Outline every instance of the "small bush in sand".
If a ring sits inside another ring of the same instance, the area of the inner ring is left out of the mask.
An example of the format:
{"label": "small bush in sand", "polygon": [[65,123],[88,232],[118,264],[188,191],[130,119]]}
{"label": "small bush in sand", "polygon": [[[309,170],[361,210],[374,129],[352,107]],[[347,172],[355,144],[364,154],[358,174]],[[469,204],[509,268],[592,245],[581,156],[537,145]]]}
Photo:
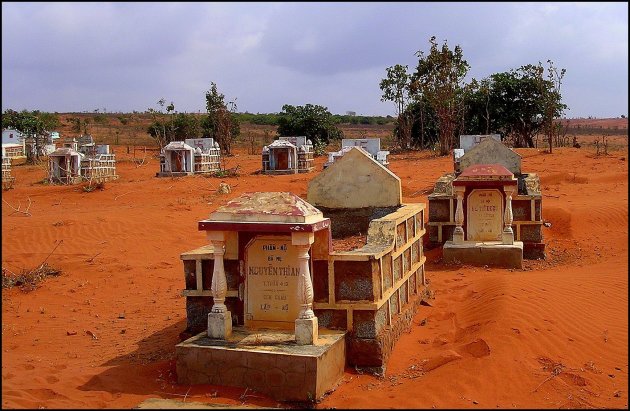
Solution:
{"label": "small bush in sand", "polygon": [[38,267],[32,270],[22,269],[22,273],[16,274],[5,268],[2,268],[2,288],[11,288],[18,285],[22,291],[27,292],[31,291],[37,288],[39,283],[49,276],[58,276],[61,274],[61,270],[52,267],[44,262]]}

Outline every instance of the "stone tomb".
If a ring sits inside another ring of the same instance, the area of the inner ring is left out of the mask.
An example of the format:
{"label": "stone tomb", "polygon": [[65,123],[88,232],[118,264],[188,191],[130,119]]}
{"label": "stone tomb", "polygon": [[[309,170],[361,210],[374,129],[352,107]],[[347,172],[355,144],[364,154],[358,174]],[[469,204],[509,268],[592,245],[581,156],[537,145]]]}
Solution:
{"label": "stone tomb", "polygon": [[197,174],[204,174],[219,171],[221,166],[220,146],[211,138],[197,138],[195,139],[186,139],[183,141],[172,141],[163,148],[160,153],[160,171],[156,173],[156,177],[176,177]]}
{"label": "stone tomb", "polygon": [[500,164],[479,164],[466,168],[460,176],[453,181],[453,187],[457,200],[455,215],[456,226],[453,235],[453,240],[445,243],[443,249],[444,262],[455,262],[514,268],[522,268],[523,242],[515,241],[512,226],[513,217],[512,210],[512,196],[517,192],[517,180],[510,171]]}
{"label": "stone tomb", "polygon": [[[445,174],[436,181],[433,192],[428,196],[429,204],[429,246],[443,245],[445,241],[451,240],[456,225],[455,220],[455,213],[457,200],[453,182],[462,174],[459,168],[465,169],[476,165],[487,164],[499,164],[506,168],[517,180],[517,191],[512,194],[513,226],[515,241],[523,241],[523,257],[530,259],[545,259],[544,251],[545,247],[542,232],[543,221],[542,214],[542,197],[538,175],[534,173],[523,173],[521,169],[521,156],[494,138],[487,138],[482,140],[454,162],[454,172]],[[458,156],[454,151],[454,158]]]}
{"label": "stone tomb", "polygon": [[[177,379],[183,384],[208,383],[256,388],[280,400],[318,399],[340,379],[345,365],[382,373],[397,341],[409,328],[422,300],[428,299],[428,288],[425,279],[423,245],[425,204],[400,204],[378,216],[371,216],[367,225],[367,245],[351,251],[332,251],[331,222],[315,207],[290,193],[248,193],[230,201],[199,223],[199,230],[206,230],[211,244],[181,254],[184,265],[187,318],[187,333],[193,336],[177,346]],[[400,195],[400,180],[395,175],[393,180],[375,180],[382,184],[395,184]],[[353,163],[350,157],[330,167],[331,173],[345,162]],[[368,174],[386,169],[367,156],[367,161],[379,168]],[[287,381],[291,388],[287,392],[278,381]]]}
{"label": "stone tomb", "polygon": [[314,167],[314,150],[311,141],[304,136],[286,136],[280,137],[268,146],[264,146],[262,150],[262,172],[265,174],[292,174],[310,172]]}
{"label": "stone tomb", "polygon": [[[202,328],[202,332],[176,346],[178,381],[183,384],[216,384],[254,388],[279,400],[302,401],[316,399],[335,386],[343,374],[345,363],[345,332],[319,329],[318,320],[313,311],[312,264],[315,259],[327,258],[330,242],[330,222],[320,211],[291,193],[249,193],[232,200],[212,213],[209,219],[199,222],[199,229],[206,232],[211,245],[181,255],[185,262],[188,332],[195,332]],[[208,328],[199,327],[205,312]],[[186,261],[194,261],[194,267]]]}

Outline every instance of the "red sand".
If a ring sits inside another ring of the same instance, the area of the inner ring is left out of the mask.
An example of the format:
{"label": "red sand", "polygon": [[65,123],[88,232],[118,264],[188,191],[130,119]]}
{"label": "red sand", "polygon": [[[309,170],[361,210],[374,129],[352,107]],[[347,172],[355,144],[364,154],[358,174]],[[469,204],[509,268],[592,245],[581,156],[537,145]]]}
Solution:
{"label": "red sand", "polygon": [[[260,156],[241,153],[227,160],[227,168],[238,166],[242,176],[224,179],[234,191],[224,196],[215,192],[222,179],[197,176],[175,179],[154,177],[159,165],[155,159],[137,168],[122,147],[117,147],[119,180],[107,183],[102,191],[85,192],[78,186],[50,186],[41,184],[46,170],[36,166],[14,167],[15,189],[2,193],[2,266],[13,271],[38,266],[61,240],[48,262],[63,271],[62,276],[46,279],[36,291],[25,293],[15,288],[2,291],[2,408],[130,408],[151,397],[214,403],[277,406],[276,402],[240,388],[176,385],[174,349],[185,326],[184,276],[179,254],[206,243],[204,233],[197,231],[197,222],[226,201],[245,191],[290,191],[306,199],[307,184],[322,167],[325,157],[316,158],[317,172],[273,177],[254,173],[260,168]],[[556,148],[551,155],[535,149],[520,149],[524,172],[538,172],[543,190],[543,218],[552,224],[543,231],[549,258],[545,261],[526,261],[522,270],[442,266],[440,248],[428,251],[427,276],[435,296],[430,307],[421,306],[410,332],[399,339],[382,380],[348,368],[340,386],[317,406],[321,408],[476,408],[628,408],[628,147],[626,143],[607,156],[594,156],[595,148]],[[449,157],[431,157],[427,151],[390,156],[390,169],[402,179],[404,202],[425,202],[436,179],[453,168]],[[30,217],[15,213],[6,203],[24,210],[31,198]]]}

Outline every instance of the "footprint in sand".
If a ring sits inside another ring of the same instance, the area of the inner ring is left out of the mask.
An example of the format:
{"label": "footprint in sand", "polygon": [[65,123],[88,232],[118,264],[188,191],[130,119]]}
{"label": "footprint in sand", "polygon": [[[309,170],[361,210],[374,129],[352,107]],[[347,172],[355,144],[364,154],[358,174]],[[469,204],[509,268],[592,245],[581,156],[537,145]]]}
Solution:
{"label": "footprint in sand", "polygon": [[59,378],[58,378],[54,376],[48,376],[47,378],[46,376],[46,380],[49,384],[53,384],[59,382]]}
{"label": "footprint in sand", "polygon": [[486,357],[490,355],[490,348],[486,341],[482,339],[476,339],[470,343],[466,344],[461,347],[461,350],[471,355],[476,358]]}
{"label": "footprint in sand", "polygon": [[440,354],[425,361],[421,366],[424,372],[428,372],[435,369],[440,367],[448,363],[462,358],[462,356],[456,352],[452,350],[448,350]]}

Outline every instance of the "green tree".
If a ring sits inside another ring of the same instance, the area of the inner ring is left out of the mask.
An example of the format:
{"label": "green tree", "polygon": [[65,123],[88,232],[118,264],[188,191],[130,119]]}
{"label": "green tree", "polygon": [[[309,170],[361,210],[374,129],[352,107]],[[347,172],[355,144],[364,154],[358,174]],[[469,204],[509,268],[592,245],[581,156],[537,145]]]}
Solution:
{"label": "green tree", "polygon": [[[566,107],[562,102],[558,84],[550,78],[544,79],[544,69],[540,64],[536,65],[526,65],[508,72],[496,73],[478,83],[474,81],[470,84],[476,84],[475,89],[466,95],[467,120],[464,131],[471,134],[487,134],[491,132],[499,132],[516,147],[534,147],[534,136],[543,131],[548,139],[558,132],[554,119],[558,118]],[[551,70],[550,75],[557,75],[561,81],[562,72],[555,73]]]}
{"label": "green tree", "polygon": [[410,148],[411,142],[411,126],[413,122],[413,110],[406,110],[410,99],[409,93],[409,89],[411,81],[411,77],[407,72],[408,66],[398,64],[386,68],[387,73],[387,77],[381,80],[379,86],[383,93],[381,97],[381,101],[391,101],[395,103],[395,107],[397,118],[397,128],[398,132],[396,136],[401,147],[404,149]]}
{"label": "green tree", "polygon": [[158,109],[148,108],[147,111],[150,115],[152,119],[152,122],[147,129],[147,133],[153,137],[161,148],[173,140],[173,121],[171,113],[174,114],[175,108],[173,101],[166,108],[166,114],[163,110],[166,100],[162,97],[157,103],[160,108]]}
{"label": "green tree", "polygon": [[11,109],[7,109],[2,115],[2,129],[12,128],[21,132],[27,139],[27,157],[30,162],[38,162],[40,157],[45,156],[44,147],[48,142],[49,133],[60,124],[57,114],[48,113],[37,110],[32,111],[24,110],[20,112]]}
{"label": "green tree", "polygon": [[326,107],[318,105],[308,104],[301,106],[294,106],[286,104],[282,108],[282,112],[279,113],[277,133],[281,136],[305,136],[312,141],[314,146],[323,144],[326,145],[332,140],[337,140],[343,138],[343,132],[336,125],[333,117]]}
{"label": "green tree", "polygon": [[172,140],[182,141],[191,138],[198,138],[201,134],[201,125],[199,119],[193,114],[177,113],[172,120],[170,127],[173,131],[172,136]]}
{"label": "green tree", "polygon": [[448,154],[455,144],[457,131],[463,124],[464,104],[464,79],[470,67],[464,58],[461,47],[457,45],[452,51],[446,42],[439,48],[434,35],[429,39],[430,45],[429,55],[425,55],[423,51],[419,51],[415,54],[419,59],[417,67],[411,78],[410,93],[416,98],[423,97],[436,113],[438,122],[439,138],[439,151],[442,156]]}
{"label": "green tree", "polygon": [[59,126],[59,119],[57,114],[45,112],[41,112],[37,110],[32,111],[24,110],[20,112],[11,109],[7,109],[2,115],[2,129],[13,128],[28,136],[32,136],[40,134],[46,134],[52,131]]}
{"label": "green tree", "polygon": [[231,155],[232,142],[240,135],[240,124],[238,119],[235,115],[237,108],[236,101],[231,101],[226,104],[224,95],[218,92],[215,82],[211,82],[211,87],[206,93],[206,108],[208,115],[203,118],[201,122],[201,128],[203,132],[203,137],[208,137],[213,138],[218,143],[224,154]]}

